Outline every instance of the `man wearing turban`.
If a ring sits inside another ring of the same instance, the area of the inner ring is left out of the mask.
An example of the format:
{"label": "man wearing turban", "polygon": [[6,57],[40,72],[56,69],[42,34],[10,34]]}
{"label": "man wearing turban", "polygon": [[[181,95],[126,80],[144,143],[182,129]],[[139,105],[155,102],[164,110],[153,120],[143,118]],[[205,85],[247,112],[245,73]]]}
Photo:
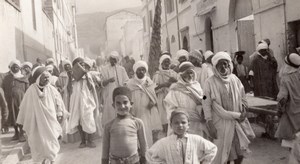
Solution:
{"label": "man wearing turban", "polygon": [[[169,92],[166,96],[164,100],[165,105],[167,113],[167,117],[170,122],[170,116],[173,111],[182,110],[188,113],[190,117],[189,123],[190,123],[189,133],[196,134],[201,136],[207,139],[207,131],[205,127],[205,123],[202,106],[203,92],[199,82],[196,79],[196,73],[194,70],[194,65],[189,62],[182,62],[179,67],[179,72],[178,81],[172,84]],[[168,130],[168,134],[172,133]]]}
{"label": "man wearing turban", "polygon": [[24,135],[22,127],[16,123],[17,117],[18,117],[19,109],[20,104],[26,91],[29,86],[28,79],[23,75],[22,74],[20,69],[21,65],[20,61],[19,60],[15,60],[10,63],[9,68],[10,70],[8,74],[4,77],[2,85],[5,95],[5,97],[9,111],[8,124],[14,126],[15,132],[14,137],[13,135],[12,140],[18,140],[22,142],[25,141]]}
{"label": "man wearing turban", "polygon": [[[242,128],[241,124],[246,125],[253,135],[253,131],[246,117],[247,102],[243,86],[240,80],[232,73],[233,69],[232,61],[230,55],[226,52],[217,52],[212,60],[214,75],[207,79],[204,88],[204,94],[206,98],[203,102],[203,108],[207,126],[214,143],[217,145],[218,149],[216,157],[213,162],[213,164],[225,164],[233,160],[235,164],[242,164],[244,153],[248,151],[248,145],[250,142],[247,136]],[[254,135],[250,136],[254,138]]]}
{"label": "man wearing turban", "polygon": [[278,65],[276,59],[272,56],[270,54],[268,50],[268,46],[267,43],[263,42],[257,45],[257,53],[258,55],[253,56],[253,61],[251,62],[249,75],[252,76],[252,81],[254,93],[254,96],[263,96],[272,98],[276,99],[276,96],[278,92],[278,88],[276,80],[276,76],[277,70]]}
{"label": "man wearing turban", "polygon": [[148,66],[146,62],[142,61],[139,61],[134,64],[133,69],[135,73],[135,76],[126,83],[127,87],[131,89],[132,95],[133,108],[131,112],[135,117],[140,118],[143,122],[145,126],[145,131],[147,138],[147,142],[150,147],[158,138],[157,137],[159,130],[162,130],[162,126],[159,115],[157,107],[157,97],[155,91],[156,84],[146,75],[148,71]]}
{"label": "man wearing turban", "polygon": [[157,103],[160,116],[163,127],[164,132],[167,133],[168,122],[167,117],[166,109],[164,104],[163,101],[165,97],[169,91],[169,87],[170,87],[172,83],[177,82],[177,73],[171,69],[170,70],[171,58],[169,55],[163,55],[160,57],[159,64],[159,70],[154,74],[153,79],[157,86],[155,89],[157,95],[158,101]]}
{"label": "man wearing turban", "polygon": [[60,145],[58,139],[62,132],[60,122],[64,119],[68,117],[68,113],[65,109],[65,107],[60,95],[56,88],[49,84],[50,80],[50,74],[45,67],[37,66],[33,71],[33,83],[28,89],[20,105],[20,110],[18,118],[17,123],[23,126],[23,128],[26,133],[28,137],[28,143],[30,148],[33,161],[34,162],[54,163],[56,157],[60,149]]}
{"label": "man wearing turban", "polygon": [[116,51],[112,51],[109,56],[109,64],[104,67],[103,68],[102,72],[103,78],[102,86],[103,86],[102,94],[103,100],[103,117],[102,124],[104,125],[106,124],[116,117],[116,113],[112,105],[113,102],[111,98],[112,97],[112,93],[115,88],[121,86],[123,86],[125,82],[129,79],[126,71],[124,67],[119,65],[118,63],[120,57],[118,52]]}

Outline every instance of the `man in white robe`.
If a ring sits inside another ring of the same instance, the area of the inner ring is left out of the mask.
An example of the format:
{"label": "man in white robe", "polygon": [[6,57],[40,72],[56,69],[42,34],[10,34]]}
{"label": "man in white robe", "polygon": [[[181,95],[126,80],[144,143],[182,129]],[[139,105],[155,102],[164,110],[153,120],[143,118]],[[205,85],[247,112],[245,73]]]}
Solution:
{"label": "man in white robe", "polygon": [[125,82],[129,80],[127,73],[124,67],[123,67],[118,64],[119,60],[119,56],[118,52],[114,51],[110,53],[109,61],[110,63],[103,68],[102,73],[103,77],[103,81],[102,86],[104,87],[102,93],[103,100],[103,104],[102,125],[106,124],[116,117],[116,113],[112,105],[113,104],[112,97],[112,93],[115,88],[121,86],[123,86]]}
{"label": "man in white robe", "polygon": [[177,82],[177,73],[171,69],[170,70],[171,58],[169,55],[163,55],[160,57],[159,64],[159,71],[157,71],[153,77],[153,81],[155,82],[157,86],[155,89],[157,96],[158,101],[157,102],[159,112],[163,128],[164,133],[167,133],[168,122],[167,118],[167,114],[165,106],[163,103],[163,101],[165,97],[168,93],[169,91],[169,87],[170,87],[172,83]]}
{"label": "man in white robe", "polygon": [[148,71],[148,66],[146,62],[142,61],[139,61],[134,64],[133,69],[135,73],[135,77],[129,80],[126,84],[128,88],[132,91],[132,97],[133,107],[131,111],[131,112],[135,117],[140,118],[143,122],[145,126],[145,130],[147,139],[147,143],[151,146],[158,138],[158,133],[161,129],[162,131],[162,126],[159,115],[157,107],[157,97],[155,91],[156,84],[147,76],[146,75]]}
{"label": "man in white robe", "polygon": [[[233,69],[233,66],[230,55],[226,52],[219,52],[212,58],[212,62],[214,70],[214,76],[211,76],[206,82],[204,88],[204,94],[206,98],[203,102],[203,106],[205,117],[210,135],[213,139],[213,142],[217,145],[218,149],[217,155],[212,164],[224,164],[233,161],[237,164],[242,163],[244,155],[248,150],[248,145],[250,142],[247,135],[253,132],[252,128],[246,118],[246,113],[247,103],[243,86],[239,79],[232,73]],[[247,127],[249,133],[245,133],[244,127]]]}
{"label": "man in white robe", "polygon": [[[173,111],[177,110],[181,110],[185,111],[189,114],[190,124],[189,133],[202,135],[205,139],[207,134],[206,130],[204,117],[202,107],[203,92],[201,87],[199,83],[195,79],[196,73],[195,73],[193,64],[189,62],[183,62],[179,67],[179,71],[178,82],[171,85],[170,90],[164,100],[167,113],[167,117],[169,121],[170,115]],[[169,134],[172,132],[170,131],[167,133]]]}
{"label": "man in white robe", "polygon": [[98,100],[94,82],[92,76],[89,71],[91,67],[90,63],[86,60],[79,57],[75,59],[72,64],[73,68],[77,63],[77,67],[81,67],[85,72],[81,78],[73,81],[72,84],[72,93],[70,99],[70,104],[69,108],[71,114],[68,125],[68,133],[73,134],[79,131],[81,138],[81,142],[79,148],[89,147],[94,149],[96,146],[92,139],[92,135],[97,131],[97,127],[98,123],[96,123],[97,118],[99,115]]}
{"label": "man in white robe", "polygon": [[60,149],[60,145],[58,139],[62,132],[62,130],[59,122],[60,122],[68,116],[68,112],[65,110],[65,106],[57,89],[49,84],[50,73],[46,69],[45,67],[37,66],[33,73],[34,84],[31,85],[25,94],[20,106],[20,111],[17,120],[17,124],[23,125],[23,129],[25,130],[28,137],[28,141],[31,151],[33,162],[50,161],[50,163],[54,163],[54,161]]}

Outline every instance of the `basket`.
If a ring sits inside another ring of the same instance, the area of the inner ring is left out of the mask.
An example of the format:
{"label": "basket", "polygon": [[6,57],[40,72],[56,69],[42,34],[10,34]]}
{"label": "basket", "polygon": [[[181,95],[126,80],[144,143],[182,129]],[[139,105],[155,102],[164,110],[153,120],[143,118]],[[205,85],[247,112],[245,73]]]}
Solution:
{"label": "basket", "polygon": [[73,76],[76,81],[78,81],[88,72],[78,63],[77,63],[73,66],[72,70],[73,72]]}

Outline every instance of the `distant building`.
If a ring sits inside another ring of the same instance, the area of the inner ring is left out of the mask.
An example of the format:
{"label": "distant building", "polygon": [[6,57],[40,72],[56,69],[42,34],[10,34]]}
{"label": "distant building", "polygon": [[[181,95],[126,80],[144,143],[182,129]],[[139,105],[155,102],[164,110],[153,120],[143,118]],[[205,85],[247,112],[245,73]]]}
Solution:
{"label": "distant building", "polygon": [[130,11],[125,10],[121,10],[117,12],[110,15],[106,18],[105,25],[105,50],[106,54],[108,54],[112,51],[117,51],[124,56],[128,55],[137,54],[136,50],[133,50],[132,47],[133,41],[136,36],[137,35],[139,30],[142,29],[142,20],[140,16]]}
{"label": "distant building", "polygon": [[55,57],[54,52],[55,48],[54,46],[53,29],[53,25],[51,21],[44,12],[42,6],[42,2],[38,0],[4,0],[0,2],[0,44],[0,72],[4,72],[8,71],[8,66],[10,61],[17,58],[21,61],[29,61],[35,63],[36,58],[39,57],[43,60],[49,57]]}

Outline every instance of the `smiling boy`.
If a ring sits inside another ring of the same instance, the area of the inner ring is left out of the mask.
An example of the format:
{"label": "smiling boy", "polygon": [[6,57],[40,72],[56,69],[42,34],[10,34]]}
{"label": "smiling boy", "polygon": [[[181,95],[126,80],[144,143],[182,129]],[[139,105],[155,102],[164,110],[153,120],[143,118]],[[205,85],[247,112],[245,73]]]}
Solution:
{"label": "smiling boy", "polygon": [[103,141],[102,160],[102,164],[117,164],[121,163],[136,164],[146,164],[145,153],[147,149],[147,145],[144,127],[143,122],[139,119],[134,117],[129,113],[132,107],[132,103],[131,99],[132,97],[130,89],[126,87],[119,87],[113,90],[113,102],[112,106],[116,109],[117,117],[105,125],[104,136]]}
{"label": "smiling boy", "polygon": [[186,134],[189,127],[189,117],[186,112],[181,110],[177,110],[172,112],[170,120],[171,127],[175,133],[158,141],[148,150],[146,154],[147,162],[151,164],[154,163],[177,164],[194,164],[199,163],[206,164],[210,164],[213,160],[217,152],[217,148],[214,144],[198,135],[190,134]]}

